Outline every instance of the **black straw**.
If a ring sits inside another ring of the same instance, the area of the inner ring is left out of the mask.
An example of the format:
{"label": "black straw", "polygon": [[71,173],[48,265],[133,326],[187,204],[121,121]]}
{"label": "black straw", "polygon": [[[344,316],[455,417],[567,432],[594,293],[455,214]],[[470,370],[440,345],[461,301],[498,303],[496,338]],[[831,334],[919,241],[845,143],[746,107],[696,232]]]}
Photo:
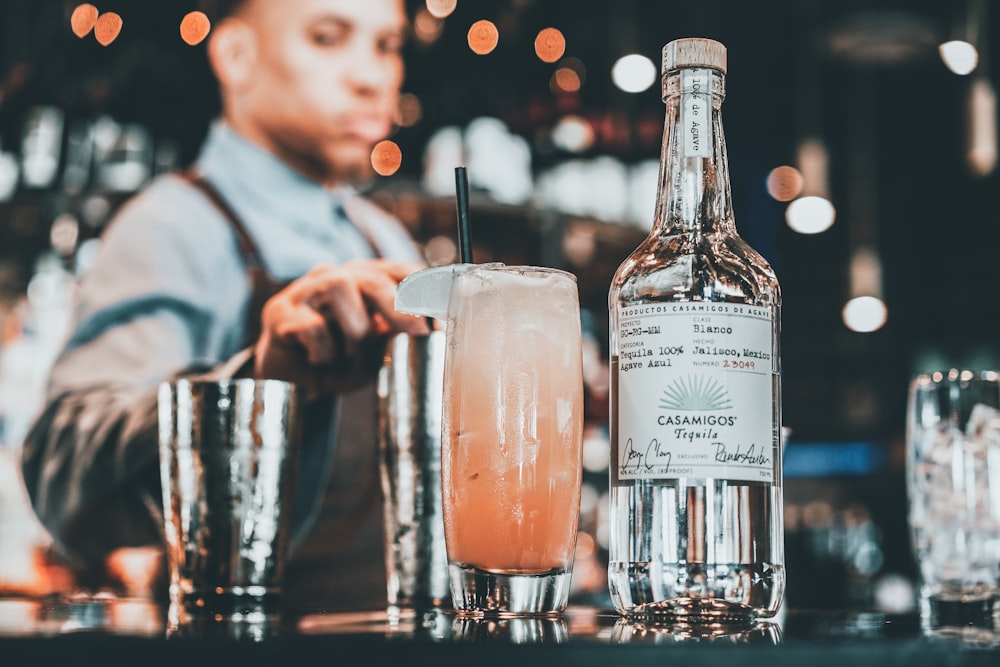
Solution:
{"label": "black straw", "polygon": [[457,212],[458,216],[458,232],[460,259],[462,263],[473,263],[469,226],[469,186],[466,168],[461,166],[455,168],[456,178]]}

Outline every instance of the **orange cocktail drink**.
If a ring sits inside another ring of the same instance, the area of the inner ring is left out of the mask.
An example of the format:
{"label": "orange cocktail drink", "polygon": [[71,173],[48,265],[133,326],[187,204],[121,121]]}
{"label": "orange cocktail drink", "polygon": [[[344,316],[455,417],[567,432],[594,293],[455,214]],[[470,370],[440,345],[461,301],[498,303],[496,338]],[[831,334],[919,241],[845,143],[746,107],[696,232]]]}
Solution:
{"label": "orange cocktail drink", "polygon": [[552,613],[565,607],[577,536],[582,472],[583,385],[579,299],[574,276],[552,268],[482,265],[456,274],[449,303],[443,404],[442,457],[444,524],[455,606],[461,612]]}

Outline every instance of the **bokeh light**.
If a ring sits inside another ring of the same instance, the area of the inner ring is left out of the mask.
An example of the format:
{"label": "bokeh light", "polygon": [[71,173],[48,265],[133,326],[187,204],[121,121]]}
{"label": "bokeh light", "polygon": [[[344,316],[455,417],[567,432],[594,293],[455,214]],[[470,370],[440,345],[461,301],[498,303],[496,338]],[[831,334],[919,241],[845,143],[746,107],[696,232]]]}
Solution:
{"label": "bokeh light", "polygon": [[203,41],[209,33],[211,28],[211,24],[206,14],[200,11],[192,11],[185,15],[180,25],[180,34],[184,42],[191,46],[196,45]]}
{"label": "bokeh light", "polygon": [[570,57],[563,60],[553,74],[550,81],[550,88],[553,93],[565,92],[572,93],[579,91],[586,78],[586,69],[582,61],[574,57]]}
{"label": "bokeh light", "polygon": [[425,9],[421,9],[416,15],[413,22],[413,28],[414,36],[418,42],[425,44],[430,44],[436,41],[440,36],[443,30],[444,24],[442,20],[435,17]]}
{"label": "bokeh light", "polygon": [[561,118],[552,131],[552,142],[558,148],[571,152],[584,152],[593,146],[595,139],[595,132],[591,124],[585,119],[575,114]]}
{"label": "bokeh light", "polygon": [[588,533],[584,531],[580,531],[577,538],[577,543],[574,557],[582,560],[592,556],[596,548],[595,539]]}
{"label": "bokeh light", "polygon": [[607,437],[596,431],[587,430],[584,435],[583,442],[582,464],[585,470],[592,473],[606,473],[609,467],[610,445]]}
{"label": "bokeh light", "polygon": [[995,168],[998,160],[997,100],[995,91],[990,81],[985,77],[977,77],[970,84],[968,94],[966,144],[966,160],[972,174],[978,177],[988,176]]}
{"label": "bokeh light", "polygon": [[473,23],[468,32],[468,43],[471,50],[478,55],[485,55],[490,53],[497,47],[499,39],[499,33],[495,24],[488,20],[483,19]]}
{"label": "bokeh light", "polygon": [[960,40],[953,40],[940,44],[939,51],[941,58],[950,71],[956,74],[964,76],[969,74],[976,69],[978,62],[978,52],[974,45],[968,42]]}
{"label": "bokeh light", "polygon": [[394,142],[390,140],[384,140],[375,145],[371,154],[371,163],[376,173],[382,176],[389,176],[393,174],[401,167],[402,155],[400,147]]}
{"label": "bokeh light", "polygon": [[553,92],[564,92],[571,93],[579,91],[582,85],[582,81],[576,71],[567,67],[560,67],[553,73],[550,85]]}
{"label": "bokeh light", "polygon": [[113,42],[119,35],[123,26],[123,20],[119,14],[112,12],[107,12],[100,15],[97,19],[94,26],[94,34],[97,41],[103,46],[107,46]]}
{"label": "bokeh light", "polygon": [[583,483],[581,490],[581,495],[580,508],[581,514],[586,515],[600,511],[599,504],[601,500],[601,496],[592,483]]}
{"label": "bokeh light", "polygon": [[540,31],[536,37],[534,43],[535,52],[539,59],[547,63],[553,63],[559,60],[564,55],[566,47],[566,41],[562,32],[555,28],[549,27]]}
{"label": "bokeh light", "polygon": [[400,96],[395,120],[396,124],[402,127],[410,127],[417,124],[422,117],[422,106],[418,97],[411,93],[405,93]]}
{"label": "bokeh light", "polygon": [[629,54],[618,59],[612,67],[612,80],[617,87],[625,92],[636,93],[644,91],[651,87],[657,78],[658,72],[656,65],[647,57],[640,54]]}
{"label": "bokeh light", "polygon": [[437,18],[442,19],[453,13],[457,5],[457,0],[426,0],[425,4],[428,12],[433,16]]}
{"label": "bokeh light", "polygon": [[785,165],[774,168],[769,174],[766,183],[767,190],[771,197],[778,201],[785,202],[795,199],[802,191],[804,180],[800,171],[794,167]]}
{"label": "bokeh light", "polygon": [[836,212],[834,207],[830,201],[822,197],[816,196],[808,196],[797,199],[789,204],[786,210],[786,220],[788,225],[792,230],[804,234],[816,234],[825,231],[831,227],[835,220]]}
{"label": "bokeh light", "polygon": [[93,5],[88,3],[84,3],[77,6],[72,13],[70,22],[72,31],[77,37],[82,38],[86,36],[94,27],[99,15],[99,10]]}
{"label": "bokeh light", "polygon": [[842,312],[843,321],[848,328],[854,331],[862,333],[872,332],[882,328],[887,320],[887,309],[885,304],[880,298],[873,296],[860,296],[851,299],[846,303]]}
{"label": "bokeh light", "polygon": [[451,236],[441,235],[436,235],[428,240],[424,247],[424,255],[429,265],[436,266],[453,263],[459,261],[459,252],[456,244]]}
{"label": "bokeh light", "polygon": [[54,220],[50,229],[50,242],[54,250],[63,255],[68,256],[72,254],[76,247],[79,237],[79,224],[77,218],[73,215],[69,213],[64,213]]}

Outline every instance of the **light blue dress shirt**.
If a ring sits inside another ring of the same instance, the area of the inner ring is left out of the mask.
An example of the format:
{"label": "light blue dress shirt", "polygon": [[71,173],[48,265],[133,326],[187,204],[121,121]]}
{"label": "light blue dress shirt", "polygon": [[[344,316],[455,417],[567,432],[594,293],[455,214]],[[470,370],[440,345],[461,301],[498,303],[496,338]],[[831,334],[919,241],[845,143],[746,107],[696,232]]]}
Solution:
{"label": "light blue dress shirt", "polygon": [[[158,543],[162,538],[156,423],[156,393],[160,382],[185,375],[224,376],[250,355],[244,347],[250,287],[233,229],[209,200],[177,174],[162,175],[122,207],[103,233],[98,259],[79,285],[70,334],[51,371],[46,403],[23,445],[23,478],[37,514],[65,555],[84,564],[97,564],[115,547]],[[351,189],[330,190],[298,174],[269,153],[243,139],[223,122],[213,124],[195,165],[237,213],[259,247],[266,270],[277,280],[293,280],[317,265],[373,255],[366,236],[372,239],[383,257],[419,259],[419,252],[404,226]],[[335,406],[333,400],[315,402],[306,409],[302,469],[293,530],[293,543],[307,532],[328,476]]]}

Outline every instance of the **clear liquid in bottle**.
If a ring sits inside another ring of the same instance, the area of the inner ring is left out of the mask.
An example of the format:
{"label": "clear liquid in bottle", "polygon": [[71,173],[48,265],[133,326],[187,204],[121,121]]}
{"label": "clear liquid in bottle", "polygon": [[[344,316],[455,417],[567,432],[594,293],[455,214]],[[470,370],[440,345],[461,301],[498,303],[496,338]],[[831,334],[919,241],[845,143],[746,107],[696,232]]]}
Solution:
{"label": "clear liquid in bottle", "polygon": [[726,63],[725,46],[711,40],[686,38],[664,46],[663,88],[666,113],[655,224],[648,238],[619,266],[609,293],[611,369],[610,424],[611,428],[609,586],[615,609],[629,618],[675,622],[740,623],[773,616],[780,606],[784,589],[781,464],[780,287],[772,268],[737,234],[731,206],[727,157],[720,112],[724,93]]}

